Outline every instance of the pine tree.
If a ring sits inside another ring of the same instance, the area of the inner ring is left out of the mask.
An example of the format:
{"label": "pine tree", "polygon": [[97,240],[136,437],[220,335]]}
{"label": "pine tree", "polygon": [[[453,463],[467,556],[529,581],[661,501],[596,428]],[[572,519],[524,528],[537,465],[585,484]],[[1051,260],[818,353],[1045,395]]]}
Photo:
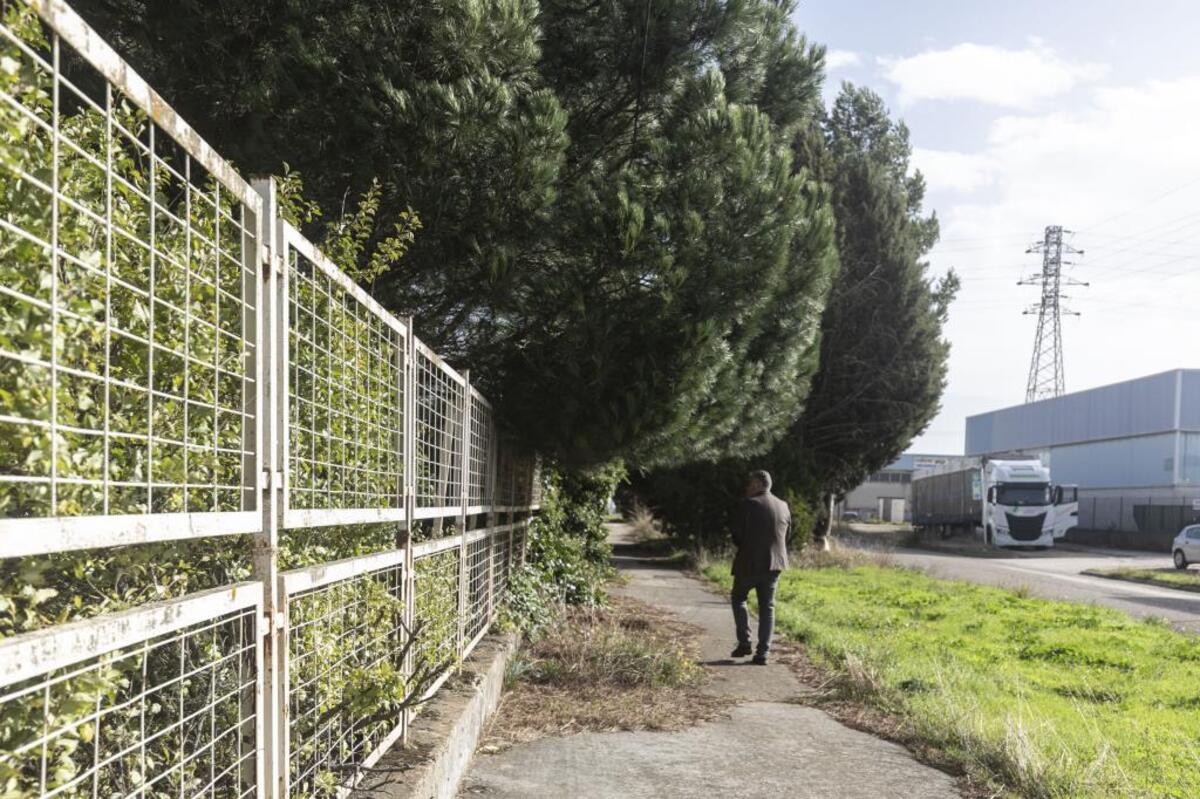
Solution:
{"label": "pine tree", "polygon": [[820,364],[804,413],[779,446],[775,458],[788,484],[799,490],[817,507],[826,508],[829,497],[846,491],[899,455],[936,415],[945,384],[949,346],[941,332],[959,281],[952,273],[939,281],[929,278],[923,257],[937,240],[937,217],[921,215],[925,184],[919,172],[909,174],[910,144],[906,125],[892,121],[881,98],[869,90],[845,84],[825,125],[835,212],[840,269],[822,319]]}
{"label": "pine tree", "polygon": [[[570,464],[597,464],[620,456],[642,464],[675,463],[765,452],[799,412],[816,366],[818,324],[833,264],[833,225],[828,191],[792,156],[790,140],[819,114],[822,48],[809,45],[790,24],[791,0],[548,2],[539,7],[533,0],[449,0],[439,3],[397,3],[380,0],[228,0],[219,4],[154,4],[139,0],[80,0],[81,9],[220,151],[251,173],[296,170],[327,221],[340,219],[347,202],[379,186],[374,233],[361,252],[391,233],[410,207],[421,226],[398,267],[378,277],[372,289],[391,310],[414,316],[419,336],[471,372],[523,439]],[[307,231],[322,238],[319,221]]]}
{"label": "pine tree", "polygon": [[909,174],[910,148],[906,126],[891,119],[880,97],[867,90],[845,85],[830,115],[819,126],[799,126],[792,141],[795,158],[831,187],[839,267],[820,321],[820,360],[802,411],[770,452],[753,457],[731,457],[709,464],[695,463],[633,475],[634,488],[680,532],[691,539],[723,540],[727,533],[726,514],[751,468],[769,468],[775,480],[776,493],[791,500],[796,518],[812,519],[817,537],[826,531],[828,498],[846,491],[899,455],[936,415],[945,381],[949,346],[942,335],[947,309],[958,287],[955,275],[932,281],[922,258],[937,240],[937,218],[922,215],[924,183],[919,173]]}
{"label": "pine tree", "polygon": [[[605,12],[547,6],[544,70],[570,117],[567,173],[547,247],[532,256],[525,325],[536,325],[537,336],[502,342],[504,365],[494,373],[521,376],[497,388],[506,411],[542,450],[581,464],[621,455],[641,466],[712,459],[766,451],[798,414],[815,367],[817,326],[833,263],[833,230],[828,196],[806,170],[795,168],[788,145],[794,128],[818,112],[821,49],[808,46],[786,21],[790,3],[648,4],[638,1],[613,3]],[[731,93],[747,100],[770,96],[775,117],[750,103],[731,102]]]}

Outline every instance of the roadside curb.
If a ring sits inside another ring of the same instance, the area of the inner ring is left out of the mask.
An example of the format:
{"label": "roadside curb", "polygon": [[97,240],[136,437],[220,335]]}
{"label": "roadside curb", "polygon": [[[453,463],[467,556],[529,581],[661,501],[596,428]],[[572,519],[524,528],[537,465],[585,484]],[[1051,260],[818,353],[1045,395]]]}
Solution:
{"label": "roadside curb", "polygon": [[1079,573],[1083,575],[1123,582],[1142,584],[1149,586],[1188,593],[1200,593],[1200,585],[1194,586],[1175,585],[1144,578],[1132,577],[1115,574],[1106,574],[1096,570],[1087,569]]}

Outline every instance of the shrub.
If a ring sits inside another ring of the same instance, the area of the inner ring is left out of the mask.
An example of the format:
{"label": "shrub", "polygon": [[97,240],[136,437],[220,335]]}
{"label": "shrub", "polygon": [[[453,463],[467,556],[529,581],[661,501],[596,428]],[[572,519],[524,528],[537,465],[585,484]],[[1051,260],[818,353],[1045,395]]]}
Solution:
{"label": "shrub", "polygon": [[535,634],[554,618],[561,605],[595,605],[604,602],[603,586],[613,573],[608,561],[610,550],[606,538],[607,501],[624,475],[624,468],[618,463],[593,470],[573,472],[551,464],[542,468],[543,492],[541,511],[530,523],[525,566],[512,573],[507,601],[500,620],[502,626]]}

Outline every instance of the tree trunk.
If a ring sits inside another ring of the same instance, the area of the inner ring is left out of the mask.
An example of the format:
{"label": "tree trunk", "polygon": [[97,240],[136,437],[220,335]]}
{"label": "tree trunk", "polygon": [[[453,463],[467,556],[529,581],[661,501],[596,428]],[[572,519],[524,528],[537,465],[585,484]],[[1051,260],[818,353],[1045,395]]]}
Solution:
{"label": "tree trunk", "polygon": [[813,524],[812,546],[819,551],[829,551],[831,545],[832,527],[834,511],[835,496],[831,493],[822,496]]}

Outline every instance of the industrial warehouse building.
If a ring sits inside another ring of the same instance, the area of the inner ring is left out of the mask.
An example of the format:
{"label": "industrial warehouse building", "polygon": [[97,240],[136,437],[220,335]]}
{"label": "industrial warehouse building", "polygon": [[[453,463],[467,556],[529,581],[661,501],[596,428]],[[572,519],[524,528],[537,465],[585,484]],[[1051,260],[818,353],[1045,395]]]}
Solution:
{"label": "industrial warehouse building", "polygon": [[952,456],[905,453],[895,462],[867,477],[863,483],[846,494],[839,506],[839,516],[851,511],[863,519],[877,519],[890,522],[911,521],[911,482],[914,471],[946,463]]}
{"label": "industrial warehouse building", "polygon": [[1054,483],[1079,485],[1080,491],[1080,524],[1067,538],[1093,544],[1165,549],[1183,525],[1200,521],[1200,370],[1180,369],[982,414],[967,418],[965,450],[967,455],[998,455],[1012,453],[1039,455],[1050,468]]}

